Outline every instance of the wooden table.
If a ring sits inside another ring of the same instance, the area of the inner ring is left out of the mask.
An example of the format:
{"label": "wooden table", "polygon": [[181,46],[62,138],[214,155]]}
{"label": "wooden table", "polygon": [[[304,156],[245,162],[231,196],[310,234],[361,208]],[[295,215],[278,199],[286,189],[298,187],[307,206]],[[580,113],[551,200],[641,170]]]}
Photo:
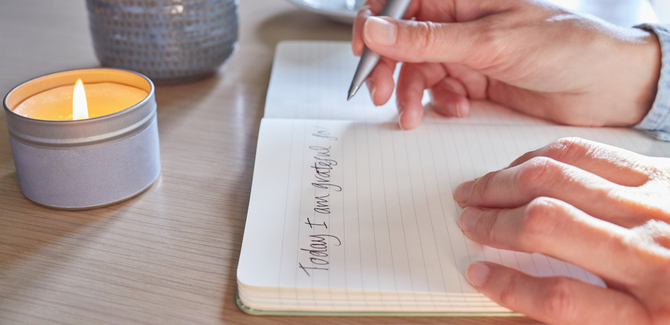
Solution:
{"label": "wooden table", "polygon": [[[133,199],[105,208],[76,212],[47,209],[30,202],[19,191],[5,123],[4,113],[0,113],[0,324],[109,324],[132,323],[144,324],[291,323],[380,323],[527,324],[536,322],[526,318],[373,318],[257,317],[244,314],[235,305],[236,271],[249,197],[258,129],[263,110],[275,45],[282,39],[350,40],[351,28],[301,11],[282,0],[243,0],[240,4],[240,50],[214,77],[182,86],[158,87],[156,94],[163,170],[159,179],[150,189]],[[0,15],[0,91],[4,94],[17,84],[39,75],[66,69],[98,66],[89,34],[84,0],[2,0]],[[635,10],[604,11],[625,24],[636,19],[624,14]],[[591,0],[607,8],[622,8],[612,5],[612,0]],[[638,0],[617,0],[638,7]]]}

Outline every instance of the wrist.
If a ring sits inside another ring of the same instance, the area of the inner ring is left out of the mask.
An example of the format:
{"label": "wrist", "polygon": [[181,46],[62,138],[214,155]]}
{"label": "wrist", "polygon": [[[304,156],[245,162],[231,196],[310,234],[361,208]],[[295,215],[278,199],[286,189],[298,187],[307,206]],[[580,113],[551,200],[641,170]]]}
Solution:
{"label": "wrist", "polygon": [[645,24],[636,27],[649,31],[653,40],[658,48],[660,58],[654,63],[658,65],[657,69],[658,75],[654,84],[654,89],[650,96],[652,100],[646,99],[649,101],[647,113],[635,127],[644,131],[657,138],[670,141],[670,27],[666,25],[656,24]]}
{"label": "wrist", "polygon": [[637,114],[633,124],[639,123],[648,114],[656,100],[662,65],[662,49],[658,38],[655,33],[648,31],[649,36],[643,39],[641,43],[638,45],[639,49],[638,54],[635,59],[640,65],[641,78],[640,91],[635,103]]}

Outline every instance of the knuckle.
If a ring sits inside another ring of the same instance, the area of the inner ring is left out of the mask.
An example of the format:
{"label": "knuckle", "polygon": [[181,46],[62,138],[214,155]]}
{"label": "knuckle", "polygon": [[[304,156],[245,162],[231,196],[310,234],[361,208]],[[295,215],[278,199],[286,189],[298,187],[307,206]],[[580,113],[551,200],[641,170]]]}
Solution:
{"label": "knuckle", "polygon": [[490,50],[496,53],[505,48],[505,42],[501,41],[503,40],[500,33],[501,27],[495,20],[485,20],[482,21],[480,33],[481,33],[482,41],[489,45],[489,50]]}
{"label": "knuckle", "polygon": [[575,137],[569,137],[567,138],[562,138],[549,145],[547,152],[547,156],[556,160],[564,162],[577,160],[587,155],[592,149],[592,145],[589,141]]}
{"label": "knuckle", "polygon": [[519,276],[514,275],[509,278],[503,285],[499,293],[499,297],[500,305],[508,307],[512,307],[516,306],[516,294],[517,296],[516,284]]}
{"label": "knuckle", "polygon": [[429,53],[433,51],[437,44],[442,39],[439,34],[439,29],[437,24],[432,22],[427,22],[424,21],[420,22],[416,22],[415,28],[411,29],[410,38],[416,41],[416,48],[424,49],[424,51]]}
{"label": "knuckle", "polygon": [[558,167],[555,160],[545,157],[534,157],[521,165],[516,179],[521,191],[531,194],[535,194],[541,192],[547,186],[551,186],[553,185],[550,178],[553,173]]}
{"label": "knuckle", "polygon": [[633,248],[634,252],[633,255],[637,257],[641,257],[645,259],[642,263],[657,266],[649,269],[654,273],[661,271],[670,274],[670,225],[662,221],[653,219],[648,221],[644,224],[631,229],[630,236],[623,238],[621,242],[615,242],[621,247],[615,247],[621,250]]}
{"label": "knuckle", "polygon": [[557,217],[557,206],[555,200],[544,197],[540,197],[535,199],[529,203],[524,213],[521,225],[521,234],[523,234],[520,239],[524,247],[536,248],[538,242],[552,236],[563,218]]}
{"label": "knuckle", "polygon": [[478,41],[477,48],[486,48],[486,51],[482,51],[481,55],[474,55],[469,58],[475,66],[479,66],[483,69],[496,69],[505,70],[507,67],[506,62],[510,61],[510,40],[506,33],[508,30],[507,26],[493,19],[482,19],[477,30],[477,35],[467,36]]}
{"label": "knuckle", "polygon": [[575,293],[570,281],[566,278],[562,277],[556,277],[549,281],[551,281],[539,301],[540,305],[539,307],[543,314],[551,318],[573,319],[576,314]]}
{"label": "knuckle", "polygon": [[474,184],[472,190],[471,197],[486,198],[490,196],[493,191],[493,179],[495,175],[495,172],[490,172],[479,178]]}
{"label": "knuckle", "polygon": [[488,222],[484,223],[483,226],[487,236],[488,242],[487,244],[495,246],[500,246],[500,243],[504,241],[500,240],[498,232],[496,230],[496,224],[497,224],[502,210],[496,210],[491,218],[479,218],[482,219],[488,220]]}

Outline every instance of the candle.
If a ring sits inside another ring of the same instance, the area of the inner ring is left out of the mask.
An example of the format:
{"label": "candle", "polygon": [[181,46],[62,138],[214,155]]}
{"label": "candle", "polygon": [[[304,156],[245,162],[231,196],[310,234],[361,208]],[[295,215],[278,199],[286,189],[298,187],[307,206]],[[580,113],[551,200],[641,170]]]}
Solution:
{"label": "candle", "polygon": [[[112,114],[135,105],[148,96],[148,92],[142,89],[117,83],[103,82],[99,83],[85,84],[85,99],[88,109],[88,117],[93,118]],[[12,111],[17,114],[26,117],[43,120],[73,120],[73,103],[74,83],[73,85],[63,86],[50,89],[37,94],[26,99],[22,102]]]}
{"label": "candle", "polygon": [[50,207],[66,209],[81,209],[99,207],[122,201],[137,195],[151,186],[159,176],[160,162],[156,108],[153,83],[147,78],[134,72],[115,69],[84,69],[54,73],[25,82],[10,91],[3,102],[10,141],[20,188],[25,196],[36,203]]}

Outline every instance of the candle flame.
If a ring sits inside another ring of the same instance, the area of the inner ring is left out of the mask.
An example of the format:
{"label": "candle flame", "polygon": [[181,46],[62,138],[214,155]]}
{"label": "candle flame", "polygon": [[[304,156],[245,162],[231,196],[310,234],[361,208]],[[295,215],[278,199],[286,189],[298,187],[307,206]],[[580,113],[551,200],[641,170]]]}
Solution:
{"label": "candle flame", "polygon": [[86,119],[88,118],[88,110],[85,91],[83,83],[79,78],[75,84],[73,95],[73,120]]}

